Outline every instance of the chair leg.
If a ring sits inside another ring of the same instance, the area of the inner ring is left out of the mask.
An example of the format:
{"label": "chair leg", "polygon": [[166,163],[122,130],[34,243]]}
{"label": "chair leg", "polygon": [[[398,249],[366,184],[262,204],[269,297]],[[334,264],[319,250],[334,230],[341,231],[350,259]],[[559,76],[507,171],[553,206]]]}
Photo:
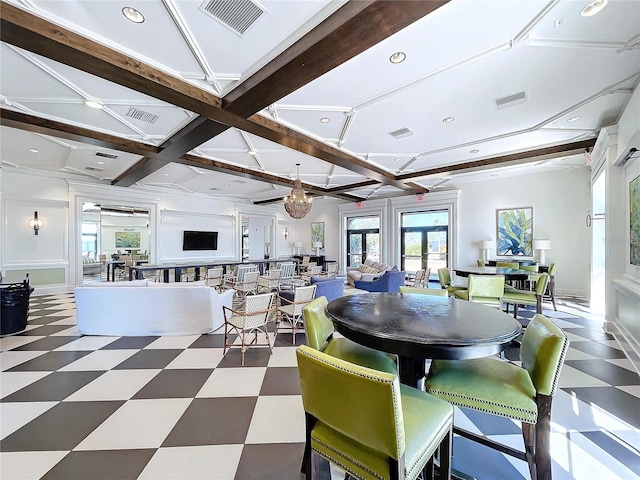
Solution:
{"label": "chair leg", "polygon": [[453,435],[451,429],[442,441],[439,447],[439,479],[450,479],[452,474],[451,467],[452,441]]}
{"label": "chair leg", "polygon": [[529,466],[530,474],[532,480],[537,480],[536,468],[535,435],[535,425],[530,423],[526,423],[522,422],[522,432],[524,443],[525,454],[528,466]]}
{"label": "chair leg", "polygon": [[535,428],[535,460],[537,480],[552,480],[552,473],[550,449],[550,425],[552,397],[544,395],[538,394],[536,401],[538,408],[538,419]]}
{"label": "chair leg", "polygon": [[517,318],[518,306],[518,304],[516,303],[514,303],[514,318]]}

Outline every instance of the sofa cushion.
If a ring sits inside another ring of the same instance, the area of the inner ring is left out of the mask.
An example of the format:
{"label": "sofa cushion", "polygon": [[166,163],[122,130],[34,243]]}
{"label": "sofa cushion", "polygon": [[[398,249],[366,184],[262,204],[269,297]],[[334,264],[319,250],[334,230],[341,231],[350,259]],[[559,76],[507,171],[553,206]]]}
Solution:
{"label": "sofa cushion", "polygon": [[84,286],[95,288],[122,287],[146,287],[148,282],[145,278],[141,280],[126,281],[106,282],[95,282],[89,283]]}
{"label": "sofa cushion", "polygon": [[342,296],[344,292],[344,280],[340,278],[320,279],[317,277],[311,277],[311,284],[316,284],[316,289],[315,298],[326,297],[329,302]]}

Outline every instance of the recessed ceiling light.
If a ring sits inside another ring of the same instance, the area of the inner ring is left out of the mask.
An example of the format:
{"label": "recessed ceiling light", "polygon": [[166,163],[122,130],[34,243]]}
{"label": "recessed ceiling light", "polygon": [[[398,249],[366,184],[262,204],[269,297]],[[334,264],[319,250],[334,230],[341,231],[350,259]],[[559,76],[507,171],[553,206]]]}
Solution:
{"label": "recessed ceiling light", "polygon": [[163,176],[169,176],[169,174],[168,173],[164,173]]}
{"label": "recessed ceiling light", "polygon": [[450,123],[454,121],[456,119],[453,117],[446,117],[441,120],[445,123]]}
{"label": "recessed ceiling light", "polygon": [[583,8],[580,14],[585,17],[590,17],[595,15],[604,9],[608,5],[608,0],[595,0]]}
{"label": "recessed ceiling light", "polygon": [[391,63],[396,64],[403,62],[406,58],[406,54],[403,52],[397,52],[393,54],[392,54],[389,59]]}
{"label": "recessed ceiling light", "polygon": [[104,162],[100,161],[97,161],[97,164],[100,165],[104,165]]}
{"label": "recessed ceiling light", "polygon": [[258,155],[258,152],[254,150],[250,150],[249,149],[248,154],[255,156]]}
{"label": "recessed ceiling light", "polygon": [[494,173],[495,174],[490,174],[490,177],[497,177],[498,175]]}
{"label": "recessed ceiling light", "polygon": [[32,148],[28,150],[31,152],[34,153],[39,153],[39,150]]}
{"label": "recessed ceiling light", "polygon": [[85,105],[95,109],[101,109],[105,106],[104,105],[97,101],[91,100],[85,100]]}
{"label": "recessed ceiling light", "polygon": [[561,18],[559,18],[554,20],[554,28],[556,28],[560,26],[563,23],[563,19]]}
{"label": "recessed ceiling light", "polygon": [[323,117],[318,120],[322,123],[328,123],[330,122],[330,118],[326,117]]}
{"label": "recessed ceiling light", "polygon": [[398,162],[402,159],[398,158],[394,158],[393,160],[394,162]]}
{"label": "recessed ceiling light", "polygon": [[474,154],[479,152],[479,150],[477,149],[473,149],[468,152]]}
{"label": "recessed ceiling light", "polygon": [[582,117],[578,116],[573,116],[566,120],[569,122],[574,122],[580,119]]}
{"label": "recessed ceiling light", "polygon": [[141,12],[131,7],[124,7],[122,10],[123,15],[129,20],[135,23],[142,23],[146,20],[145,19]]}
{"label": "recessed ceiling light", "polygon": [[224,187],[229,187],[229,184],[224,184]]}
{"label": "recessed ceiling light", "polygon": [[61,167],[60,170],[65,171],[68,169],[65,167]]}

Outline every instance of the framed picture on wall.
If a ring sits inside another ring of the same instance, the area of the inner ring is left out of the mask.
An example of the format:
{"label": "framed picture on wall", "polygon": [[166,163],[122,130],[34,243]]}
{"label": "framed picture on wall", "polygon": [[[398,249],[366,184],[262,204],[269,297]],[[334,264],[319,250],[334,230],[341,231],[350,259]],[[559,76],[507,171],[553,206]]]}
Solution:
{"label": "framed picture on wall", "polygon": [[533,238],[533,207],[523,207],[521,208],[497,209],[496,213],[497,241],[497,256],[533,256],[532,242]]}
{"label": "framed picture on wall", "polygon": [[630,223],[630,261],[631,265],[640,266],[640,175],[630,182],[629,187],[629,201]]}
{"label": "framed picture on wall", "polygon": [[140,232],[115,232],[115,248],[140,248]]}
{"label": "framed picture on wall", "polygon": [[316,248],[314,244],[318,244],[316,243],[319,242],[323,245],[318,248],[324,248],[325,244],[325,222],[311,222],[311,240],[312,248]]}

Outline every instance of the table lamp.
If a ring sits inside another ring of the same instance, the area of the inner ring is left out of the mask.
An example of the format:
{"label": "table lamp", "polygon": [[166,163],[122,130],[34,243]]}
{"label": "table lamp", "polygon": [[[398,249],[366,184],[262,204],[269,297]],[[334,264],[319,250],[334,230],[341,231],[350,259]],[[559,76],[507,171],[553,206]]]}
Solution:
{"label": "table lamp", "polygon": [[316,256],[319,256],[319,249],[322,248],[323,245],[322,242],[318,241],[316,241],[312,243],[312,247],[316,249]]}
{"label": "table lamp", "polygon": [[294,242],[294,245],[297,250],[297,255],[300,255],[300,249],[302,248],[303,244],[302,242]]}
{"label": "table lamp", "polygon": [[495,247],[495,242],[492,240],[486,240],[481,242],[481,248],[483,251],[483,259],[485,262],[490,259],[490,250],[494,249]]}
{"label": "table lamp", "polygon": [[551,250],[551,244],[550,240],[546,239],[533,239],[533,249],[539,251],[539,265],[545,265],[545,250]]}

